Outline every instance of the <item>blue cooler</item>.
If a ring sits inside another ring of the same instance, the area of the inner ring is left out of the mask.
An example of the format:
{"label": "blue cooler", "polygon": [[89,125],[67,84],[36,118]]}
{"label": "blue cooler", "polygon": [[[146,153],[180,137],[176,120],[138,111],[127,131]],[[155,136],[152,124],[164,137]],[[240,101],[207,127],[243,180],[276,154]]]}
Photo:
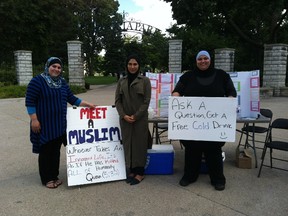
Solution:
{"label": "blue cooler", "polygon": [[173,174],[174,153],[173,145],[154,144],[153,146],[152,144],[152,149],[148,149],[147,154],[147,160],[145,168],[145,174],[149,175],[153,175],[153,174],[157,175],[164,174]]}

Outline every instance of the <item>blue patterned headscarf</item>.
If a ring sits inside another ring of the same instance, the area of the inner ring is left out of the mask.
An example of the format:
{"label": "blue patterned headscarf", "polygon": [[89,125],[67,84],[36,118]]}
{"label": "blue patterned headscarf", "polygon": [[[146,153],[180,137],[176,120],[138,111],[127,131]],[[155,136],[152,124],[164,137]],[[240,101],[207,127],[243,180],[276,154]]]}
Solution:
{"label": "blue patterned headscarf", "polygon": [[[64,79],[62,76],[63,68],[63,64],[61,60],[59,58],[55,57],[50,57],[47,61],[45,65],[45,67],[44,71],[41,75],[45,80],[47,84],[50,88],[61,88],[62,84],[62,80]],[[49,67],[53,64],[54,64],[57,63],[61,65],[61,72],[59,76],[55,77],[51,77],[49,73]]]}

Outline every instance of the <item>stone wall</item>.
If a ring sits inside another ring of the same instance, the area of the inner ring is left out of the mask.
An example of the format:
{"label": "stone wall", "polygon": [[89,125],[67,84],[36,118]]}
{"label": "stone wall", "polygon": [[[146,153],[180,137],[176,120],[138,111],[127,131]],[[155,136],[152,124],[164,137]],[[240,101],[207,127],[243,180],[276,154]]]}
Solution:
{"label": "stone wall", "polygon": [[172,73],[181,73],[182,71],[182,40],[169,40],[169,72]]}
{"label": "stone wall", "polygon": [[[263,97],[278,96],[288,96],[288,89],[285,84],[287,66],[288,44],[270,44],[265,46],[264,55],[263,86],[260,90],[260,95]],[[76,40],[74,41],[67,41],[69,77],[69,84],[72,85],[85,86],[84,75],[84,64],[81,46],[82,42]],[[16,67],[17,79],[19,85],[27,85],[33,77],[32,64],[32,51],[22,50],[14,51],[15,63]],[[169,72],[176,73],[182,73],[182,40],[169,40]],[[222,49],[215,49],[215,60],[214,64],[216,68],[222,69],[228,72],[234,71],[234,60],[235,50],[230,48],[224,48]]]}
{"label": "stone wall", "polygon": [[[69,84],[72,85],[82,86],[85,87],[84,74],[84,62],[82,56],[82,50],[81,48],[82,42],[78,41],[67,41],[68,60],[69,80]],[[15,62],[16,68],[17,80],[19,85],[28,85],[33,76],[32,65],[32,51],[23,50],[19,50],[14,52]]]}
{"label": "stone wall", "polygon": [[15,62],[17,78],[18,84],[22,86],[23,85],[28,85],[33,76],[32,65],[32,51],[23,50],[19,50],[14,52]]}
{"label": "stone wall", "polygon": [[76,41],[67,41],[68,59],[69,80],[69,82],[70,85],[75,85],[85,87],[84,74],[84,63],[82,55],[82,50],[81,48],[82,42],[78,41],[74,40]]}
{"label": "stone wall", "polygon": [[222,49],[215,49],[214,66],[216,68],[221,69],[227,72],[233,72],[234,70],[234,59],[235,49],[228,48],[224,48]]}
{"label": "stone wall", "polygon": [[264,48],[265,48],[264,53],[264,57],[263,78],[263,87],[270,88],[274,89],[273,90],[273,95],[276,96],[281,96],[281,88],[285,86],[285,82],[287,66],[288,45],[286,44],[266,44]]}

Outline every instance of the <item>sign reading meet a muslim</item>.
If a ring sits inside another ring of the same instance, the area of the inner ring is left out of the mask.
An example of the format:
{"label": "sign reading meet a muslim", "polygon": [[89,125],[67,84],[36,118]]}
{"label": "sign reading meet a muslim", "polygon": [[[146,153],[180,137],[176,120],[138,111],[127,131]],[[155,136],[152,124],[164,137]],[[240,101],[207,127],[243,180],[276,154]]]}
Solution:
{"label": "sign reading meet a muslim", "polygon": [[119,116],[115,107],[109,106],[98,106],[94,108],[76,107],[69,107],[67,111],[67,144],[66,148],[67,168],[68,186],[71,186],[121,180],[126,178],[126,172],[123,146],[121,143],[121,134],[119,122]]}

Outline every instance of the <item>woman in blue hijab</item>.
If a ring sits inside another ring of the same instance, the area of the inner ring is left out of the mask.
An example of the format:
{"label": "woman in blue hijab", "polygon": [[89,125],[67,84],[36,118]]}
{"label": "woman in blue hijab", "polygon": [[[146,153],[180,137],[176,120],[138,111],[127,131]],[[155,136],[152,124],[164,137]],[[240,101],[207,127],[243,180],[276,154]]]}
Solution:
{"label": "woman in blue hijab", "polygon": [[62,76],[63,68],[63,63],[58,57],[50,57],[46,62],[44,71],[42,74],[38,75],[31,80],[27,88],[25,104],[31,120],[30,125],[30,140],[32,144],[32,152],[39,154],[38,160],[39,172],[42,184],[49,188],[56,188],[63,183],[58,177],[59,173],[60,155],[61,144],[66,144],[66,124],[67,102],[72,105],[79,106],[95,107],[95,105],[91,103],[82,100],[73,95],[68,85]]}

